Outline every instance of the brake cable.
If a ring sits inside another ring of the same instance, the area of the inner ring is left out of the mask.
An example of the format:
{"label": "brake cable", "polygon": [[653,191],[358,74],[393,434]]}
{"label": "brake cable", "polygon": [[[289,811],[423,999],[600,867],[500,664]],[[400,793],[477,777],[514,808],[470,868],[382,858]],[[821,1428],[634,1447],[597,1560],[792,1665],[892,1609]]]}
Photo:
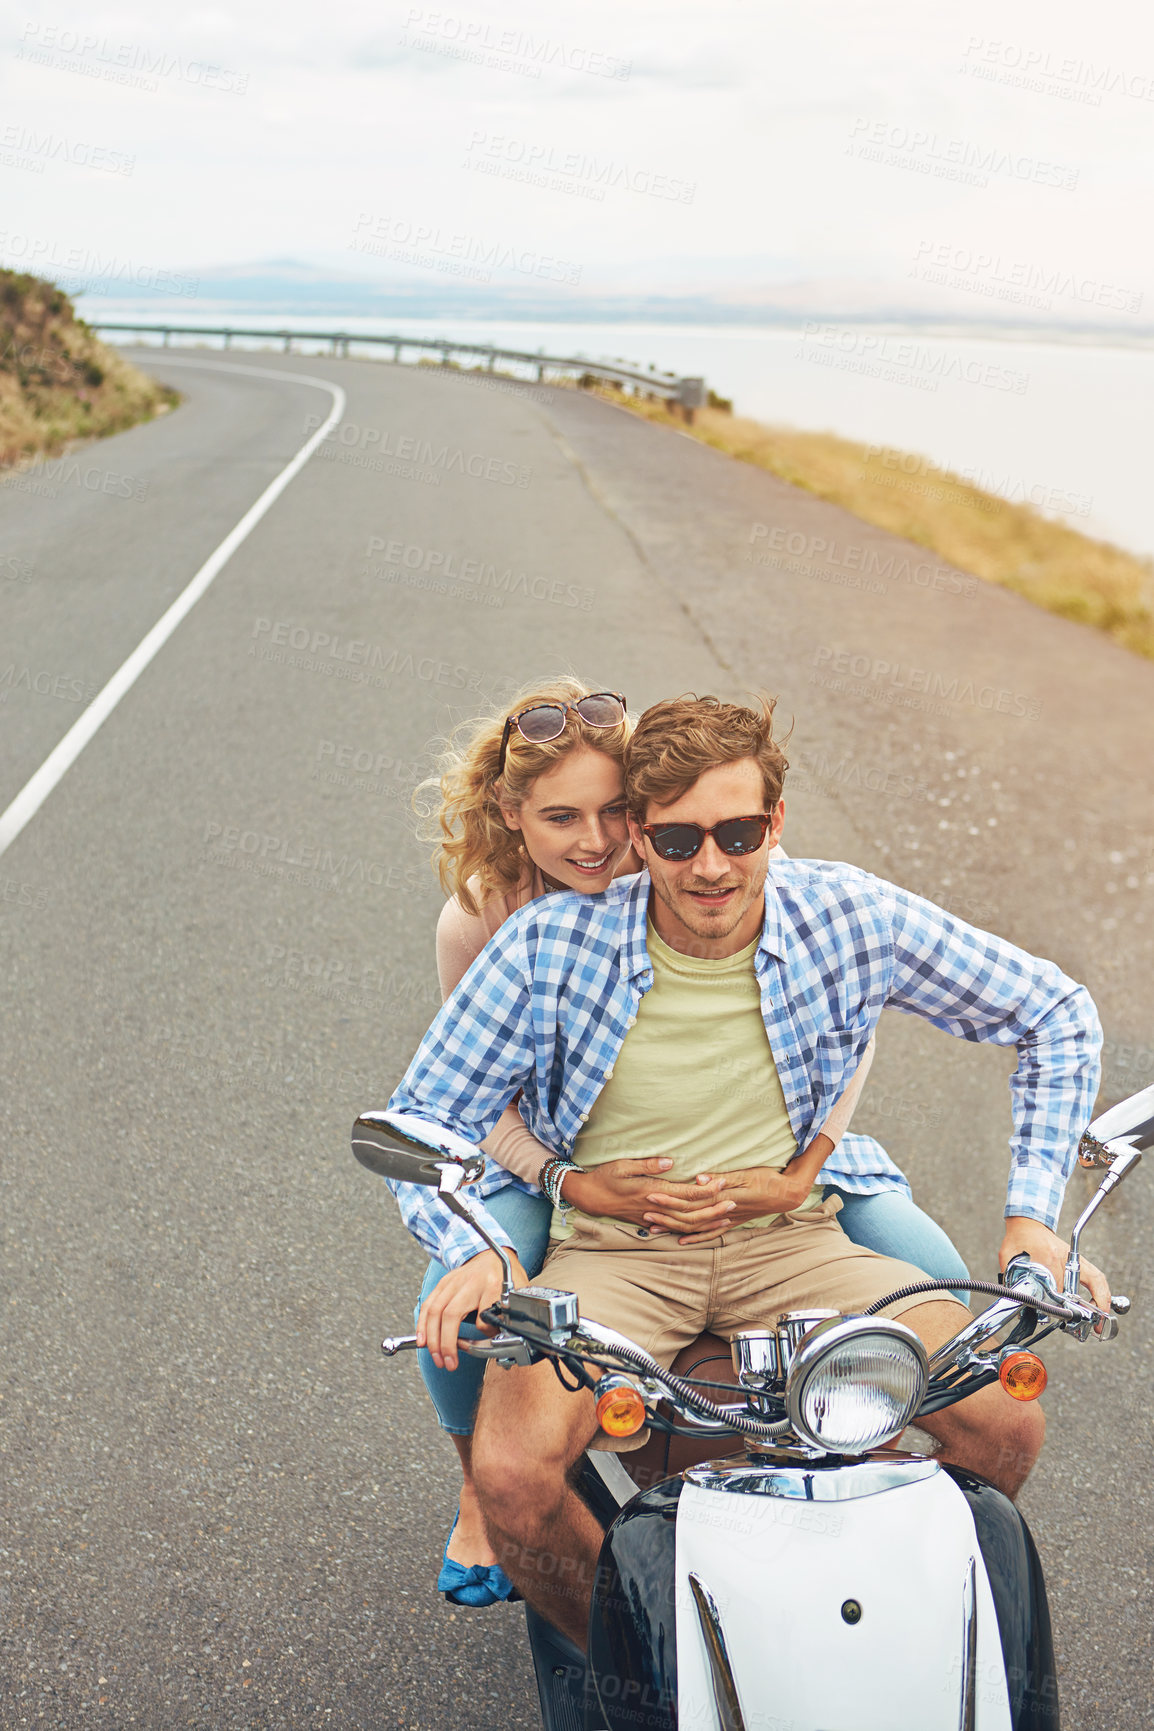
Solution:
{"label": "brake cable", "polygon": [[1024,1307],[1032,1309],[1062,1321],[1076,1321],[1076,1312],[1066,1307],[1042,1299],[1019,1297],[1013,1288],[987,1281],[951,1279],[947,1280],[930,1280],[903,1287],[872,1304],[862,1314],[866,1316],[873,1316],[892,1303],[923,1294],[938,1291],[951,1291],[960,1288],[1004,1299],[1011,1298]]}

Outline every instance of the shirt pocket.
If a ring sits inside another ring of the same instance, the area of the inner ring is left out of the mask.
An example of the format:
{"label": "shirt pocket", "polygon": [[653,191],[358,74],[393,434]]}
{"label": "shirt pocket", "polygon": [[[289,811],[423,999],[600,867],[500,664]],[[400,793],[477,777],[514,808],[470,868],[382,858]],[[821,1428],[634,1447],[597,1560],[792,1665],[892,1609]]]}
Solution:
{"label": "shirt pocket", "polygon": [[826,1030],[818,1036],[815,1048],[811,1081],[819,1103],[828,1108],[845,1092],[861,1060],[869,1041],[871,1029],[867,1020],[845,1028]]}

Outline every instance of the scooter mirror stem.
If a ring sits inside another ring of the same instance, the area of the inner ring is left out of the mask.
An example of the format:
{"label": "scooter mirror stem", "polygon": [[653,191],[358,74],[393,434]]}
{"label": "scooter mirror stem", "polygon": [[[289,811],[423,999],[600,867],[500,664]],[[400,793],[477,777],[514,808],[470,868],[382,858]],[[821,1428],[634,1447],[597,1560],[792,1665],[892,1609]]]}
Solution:
{"label": "scooter mirror stem", "polygon": [[1140,1150],[1124,1143],[1106,1143],[1105,1147],[1111,1158],[1111,1163],[1101,1184],[1074,1225],[1071,1235],[1070,1246],[1064,1273],[1063,1294],[1064,1298],[1076,1298],[1078,1294],[1080,1271],[1079,1245],[1082,1232],[1100,1205],[1110,1193],[1143,1158]]}
{"label": "scooter mirror stem", "polygon": [[497,1254],[502,1268],[502,1288],[500,1302],[505,1305],[514,1289],[512,1269],[507,1250],[493,1239],[475,1215],[471,1199],[460,1196],[458,1192],[468,1176],[464,1168],[446,1165],[441,1169],[438,1193],[450,1210],[468,1223],[489,1248]]}

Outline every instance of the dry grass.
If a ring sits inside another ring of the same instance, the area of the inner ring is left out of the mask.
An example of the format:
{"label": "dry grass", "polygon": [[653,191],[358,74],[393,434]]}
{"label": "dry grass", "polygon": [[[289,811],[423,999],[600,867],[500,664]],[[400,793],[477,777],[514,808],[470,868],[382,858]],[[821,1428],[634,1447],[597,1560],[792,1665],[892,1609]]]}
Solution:
{"label": "dry grass", "polygon": [[69,298],[52,284],[33,276],[0,270],[0,471],[37,457],[55,455],[73,442],[117,433],[172,406],[176,395],[148,378],[115,351],[103,345],[75,315]]}
{"label": "dry grass", "polygon": [[1040,511],[984,491],[925,460],[886,447],[883,451],[831,434],[769,427],[713,409],[698,409],[691,427],[663,404],[598,387],[598,393],[653,422],[668,425],[842,507],[864,520],[933,551],[957,568],[1016,591],[1040,607],[1103,631],[1127,648],[1154,660],[1154,564],[1046,517]]}

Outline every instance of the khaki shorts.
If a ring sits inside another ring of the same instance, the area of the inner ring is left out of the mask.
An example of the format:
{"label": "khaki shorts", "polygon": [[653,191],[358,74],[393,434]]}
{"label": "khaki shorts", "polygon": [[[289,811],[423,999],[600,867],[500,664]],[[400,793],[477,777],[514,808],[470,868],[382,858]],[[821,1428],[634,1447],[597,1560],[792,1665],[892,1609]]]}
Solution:
{"label": "khaki shorts", "polygon": [[[572,1214],[573,1236],[551,1247],[538,1278],[539,1284],[578,1294],[581,1314],[620,1331],[667,1368],[680,1351],[707,1329],[727,1338],[740,1329],[773,1326],[781,1312],[825,1308],[857,1314],[893,1290],[927,1279],[922,1269],[880,1255],[849,1240],[836,1220],[841,1198],[831,1197],[817,1207],[782,1214],[766,1227],[737,1229],[706,1245],[681,1247],[667,1237],[639,1237],[637,1227]],[[946,1292],[910,1298],[885,1309],[891,1319],[935,1299],[957,1303]]]}

